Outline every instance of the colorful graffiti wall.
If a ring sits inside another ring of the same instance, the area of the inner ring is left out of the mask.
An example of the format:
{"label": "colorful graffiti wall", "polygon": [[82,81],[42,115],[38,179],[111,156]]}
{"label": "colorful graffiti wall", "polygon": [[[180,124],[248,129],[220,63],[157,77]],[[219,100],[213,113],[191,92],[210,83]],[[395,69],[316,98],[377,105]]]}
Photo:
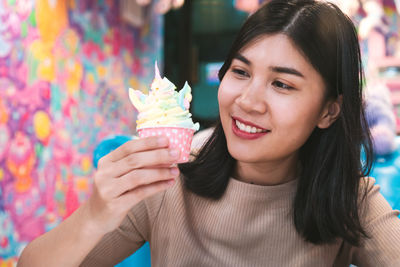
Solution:
{"label": "colorful graffiti wall", "polygon": [[[400,6],[396,7],[395,1],[391,0],[376,1],[381,3],[383,11],[382,18],[372,23],[371,19],[368,21],[366,13],[360,9],[358,13],[352,18],[358,30],[362,32],[361,26],[364,20],[366,25],[370,24],[370,31],[375,30],[375,33],[371,35],[371,32],[363,38],[360,35],[360,45],[362,53],[364,66],[367,70],[368,61],[370,54],[382,54],[388,57],[400,57],[400,36],[399,32],[400,26]],[[372,44],[370,38],[376,37],[377,35],[384,39],[384,47],[368,47]],[[375,14],[371,13],[369,17],[373,17]],[[380,51],[375,51],[377,49]],[[383,49],[383,51],[379,50]]]}
{"label": "colorful graffiti wall", "polygon": [[18,256],[27,242],[53,227],[75,210],[90,194],[93,150],[102,139],[113,134],[132,134],[135,127],[133,110],[127,98],[127,87],[145,89],[152,80],[154,61],[161,58],[162,38],[162,18],[149,10],[145,25],[141,29],[131,27],[122,22],[119,15],[119,0],[0,0],[0,266],[14,266]]}

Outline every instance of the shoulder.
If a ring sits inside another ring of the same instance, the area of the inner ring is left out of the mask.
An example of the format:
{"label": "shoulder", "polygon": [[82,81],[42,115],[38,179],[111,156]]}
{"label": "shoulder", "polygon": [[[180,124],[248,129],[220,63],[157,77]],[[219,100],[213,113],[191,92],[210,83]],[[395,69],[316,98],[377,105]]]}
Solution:
{"label": "shoulder", "polygon": [[375,197],[380,194],[380,187],[376,182],[375,178],[371,177],[363,177],[360,179],[359,188],[359,196],[364,200],[368,200]]}
{"label": "shoulder", "polygon": [[369,207],[371,205],[381,204],[382,200],[384,200],[384,199],[380,192],[380,187],[376,182],[376,180],[372,177],[362,177],[360,180],[359,189],[360,207],[363,208]]}
{"label": "shoulder", "polygon": [[399,215],[399,211],[393,210],[388,202],[380,192],[380,186],[377,184],[375,179],[371,177],[363,177],[360,182],[360,213],[363,224],[367,229],[373,227],[374,223],[378,220],[383,220],[388,219],[392,217],[396,218]]}
{"label": "shoulder", "polygon": [[184,193],[183,183],[180,178],[177,178],[175,184],[170,188],[165,191],[155,194],[143,200],[136,205],[129,211],[128,216],[133,222],[139,225],[140,224],[152,225],[156,221],[158,216],[160,212],[169,202],[173,202],[182,197]]}
{"label": "shoulder", "polygon": [[152,226],[157,217],[162,205],[163,201],[165,197],[165,191],[155,194],[143,200],[131,208],[122,224],[120,225],[119,230],[125,233],[139,233],[142,238],[149,241]]}
{"label": "shoulder", "polygon": [[[174,185],[165,191],[153,195],[143,200],[133,207],[128,213],[126,219],[129,220],[131,227],[142,235],[145,240],[150,240],[153,229],[160,220],[164,225],[170,216],[174,216],[177,208],[183,205],[183,203],[189,202],[187,198],[190,193],[184,187],[182,177],[176,179],[176,181]],[[123,229],[126,230],[133,230],[131,229]]]}
{"label": "shoulder", "polygon": [[393,210],[383,196],[379,191],[380,187],[376,183],[375,179],[371,178],[362,178],[360,186],[360,194],[363,195],[363,199],[360,203],[360,218],[362,225],[368,236],[362,240],[361,246],[357,248],[352,262],[358,266],[399,266],[400,260],[400,226],[399,211]]}
{"label": "shoulder", "polygon": [[128,212],[128,216],[134,224],[140,225],[143,224],[150,225],[156,218],[162,205],[166,192],[164,191],[155,194],[143,200],[137,204]]}

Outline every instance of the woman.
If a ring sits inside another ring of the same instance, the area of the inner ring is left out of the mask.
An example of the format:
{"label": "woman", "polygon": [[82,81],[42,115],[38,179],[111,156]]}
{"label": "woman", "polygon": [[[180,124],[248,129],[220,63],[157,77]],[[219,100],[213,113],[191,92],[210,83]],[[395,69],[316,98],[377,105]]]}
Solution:
{"label": "woman", "polygon": [[[169,167],[179,156],[177,152],[168,150],[168,141],[163,137],[135,140],[127,143],[100,160],[92,196],[71,216],[57,227],[31,243],[24,251],[19,262],[20,266],[112,266],[138,249],[146,240],[150,242],[153,266],[347,266],[351,263],[361,266],[400,266],[400,220],[380,194],[372,179],[362,178],[368,174],[371,163],[371,144],[363,113],[361,87],[362,75],[359,48],[354,27],[349,19],[334,5],[313,0],[273,0],[249,17],[240,31],[219,74],[221,82],[219,89],[220,122],[193,162],[181,165],[177,168]],[[365,150],[366,160],[363,166],[360,162],[361,147]]]}

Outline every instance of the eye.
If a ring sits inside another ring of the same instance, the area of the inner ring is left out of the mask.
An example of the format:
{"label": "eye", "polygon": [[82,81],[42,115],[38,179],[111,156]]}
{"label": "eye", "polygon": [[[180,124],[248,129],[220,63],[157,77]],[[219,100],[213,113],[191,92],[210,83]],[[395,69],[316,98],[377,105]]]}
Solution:
{"label": "eye", "polygon": [[271,84],[274,86],[280,89],[282,89],[289,90],[294,89],[294,88],[282,82],[278,81],[275,81]]}
{"label": "eye", "polygon": [[235,68],[234,67],[231,71],[239,76],[246,77],[250,77],[250,75],[245,71],[241,69]]}

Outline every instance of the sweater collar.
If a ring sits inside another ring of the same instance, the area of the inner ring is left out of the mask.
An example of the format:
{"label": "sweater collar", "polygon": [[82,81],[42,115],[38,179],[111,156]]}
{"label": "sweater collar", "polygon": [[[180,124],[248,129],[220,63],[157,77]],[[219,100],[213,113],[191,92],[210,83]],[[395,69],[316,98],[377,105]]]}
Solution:
{"label": "sweater collar", "polygon": [[298,178],[296,178],[288,182],[281,184],[268,186],[252,184],[243,182],[231,177],[228,186],[226,193],[229,195],[234,195],[237,197],[239,196],[257,200],[278,200],[284,198],[290,199],[291,200],[295,193],[297,188]]}

